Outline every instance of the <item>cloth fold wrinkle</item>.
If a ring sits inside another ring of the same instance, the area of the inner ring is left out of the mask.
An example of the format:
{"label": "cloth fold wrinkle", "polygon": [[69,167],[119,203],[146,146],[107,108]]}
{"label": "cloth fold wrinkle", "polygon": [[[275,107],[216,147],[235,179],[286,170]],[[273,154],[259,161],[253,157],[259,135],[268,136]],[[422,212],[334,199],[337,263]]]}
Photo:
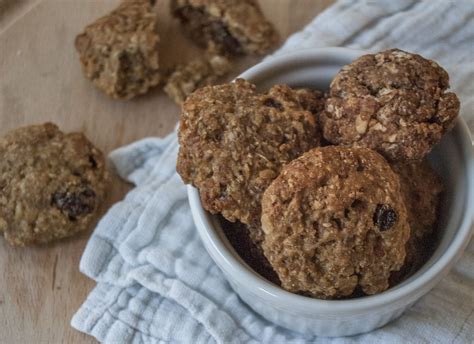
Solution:
{"label": "cloth fold wrinkle", "polygon": [[[429,342],[443,342],[464,343],[474,341],[474,300],[470,296],[474,287],[474,242],[470,243],[467,250],[448,277],[396,321],[371,333],[345,338],[320,338],[304,336],[279,327],[262,318],[240,300],[205,250],[194,227],[187,199],[186,189],[175,170],[178,147],[176,131],[164,138],[148,138],[118,149],[110,154],[110,159],[121,177],[135,185],[123,200],[114,205],[99,223],[84,252],[79,270],[99,283],[72,319],[72,326],[104,342],[117,343],[157,343],[180,342],[205,343],[305,343],[310,342],[333,343],[353,343],[361,341],[366,343]],[[375,51],[393,47],[415,52],[436,60],[449,71],[453,88],[461,100],[463,114],[472,132],[474,125],[474,64],[471,59],[474,54],[474,19],[474,4],[468,0],[453,2],[441,0],[361,1],[342,0],[336,3],[318,16],[302,31],[291,36],[276,54],[307,48],[343,45]]]}

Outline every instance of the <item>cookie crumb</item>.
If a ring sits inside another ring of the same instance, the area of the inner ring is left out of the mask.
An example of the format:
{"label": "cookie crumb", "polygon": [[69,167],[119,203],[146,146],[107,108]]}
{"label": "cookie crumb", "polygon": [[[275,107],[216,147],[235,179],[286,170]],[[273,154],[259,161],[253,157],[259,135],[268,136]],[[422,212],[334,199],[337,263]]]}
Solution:
{"label": "cookie crumb", "polygon": [[226,57],[215,55],[210,57],[190,62],[185,65],[181,65],[176,68],[167,80],[164,90],[177,104],[181,104],[191,93],[201,87],[214,84],[220,78],[227,74],[231,68],[231,62]]}

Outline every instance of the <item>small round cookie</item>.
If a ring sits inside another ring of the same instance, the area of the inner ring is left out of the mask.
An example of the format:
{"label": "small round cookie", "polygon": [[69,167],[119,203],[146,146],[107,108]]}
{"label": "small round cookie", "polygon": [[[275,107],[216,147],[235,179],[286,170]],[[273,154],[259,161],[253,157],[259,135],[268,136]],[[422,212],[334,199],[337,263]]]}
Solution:
{"label": "small round cookie", "polygon": [[332,81],[325,109],[321,116],[324,136],[330,143],[372,148],[390,160],[418,160],[423,158],[440,139],[454,124],[454,119],[458,116],[460,104],[456,95],[446,91],[449,86],[449,77],[445,70],[435,62],[424,58],[419,55],[409,53],[396,49],[392,49],[380,53],[365,55],[343,68]]}
{"label": "small round cookie", "polygon": [[408,163],[398,163],[390,165],[396,174],[397,173],[400,179],[401,189],[405,202],[411,233],[406,247],[407,253],[404,270],[409,273],[415,272],[426,260],[429,256],[433,240],[433,233],[437,218],[439,207],[441,194],[443,190],[443,183],[425,159],[424,161]]}
{"label": "small round cookie", "polygon": [[319,131],[315,116],[304,110],[297,100],[293,90],[287,86],[279,85],[274,87],[266,94],[257,93],[254,85],[239,78],[233,83],[201,88],[187,98],[183,105],[180,121],[179,134],[180,147],[177,164],[177,170],[186,183],[190,183],[199,189],[203,207],[213,213],[220,213],[228,220],[232,222],[239,220],[243,223],[255,227],[260,227],[261,204],[261,196],[269,184],[279,173],[281,167],[311,148],[319,144]]}
{"label": "small round cookie", "polygon": [[381,155],[369,149],[330,146],[311,150],[285,166],[280,174],[265,191],[262,200],[262,226],[265,236],[263,246],[264,253],[281,280],[283,287],[288,291],[325,299],[348,297],[360,289],[367,294],[379,293],[388,288],[390,273],[400,269],[405,259],[405,245],[410,233],[405,206],[401,195],[399,179]]}
{"label": "small round cookie", "polygon": [[34,125],[13,130],[0,139],[0,221],[0,227],[8,243],[17,246],[24,246],[45,243],[70,236],[89,228],[104,197],[108,179],[108,175],[103,154],[89,142],[82,133],[63,134],[52,122],[41,125]]}

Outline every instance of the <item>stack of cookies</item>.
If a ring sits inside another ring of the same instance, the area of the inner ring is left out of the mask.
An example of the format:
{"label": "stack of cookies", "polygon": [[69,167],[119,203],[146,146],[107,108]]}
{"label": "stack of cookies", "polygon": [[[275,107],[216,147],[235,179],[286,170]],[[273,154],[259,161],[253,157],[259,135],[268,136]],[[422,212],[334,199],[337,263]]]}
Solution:
{"label": "stack of cookies", "polygon": [[441,181],[426,161],[426,156],[446,132],[452,128],[459,111],[459,101],[454,93],[448,92],[449,80],[447,73],[436,62],[396,49],[391,49],[380,53],[365,55],[343,68],[333,80],[327,93],[308,89],[294,89],[284,85],[276,85],[265,93],[258,93],[251,83],[241,79],[229,84],[205,87],[190,95],[182,106],[179,133],[180,146],[177,169],[183,180],[199,189],[203,208],[214,214],[219,214],[225,232],[238,253],[260,274],[291,292],[323,299],[337,299],[380,293],[417,270],[429,255],[433,241],[442,186]]}

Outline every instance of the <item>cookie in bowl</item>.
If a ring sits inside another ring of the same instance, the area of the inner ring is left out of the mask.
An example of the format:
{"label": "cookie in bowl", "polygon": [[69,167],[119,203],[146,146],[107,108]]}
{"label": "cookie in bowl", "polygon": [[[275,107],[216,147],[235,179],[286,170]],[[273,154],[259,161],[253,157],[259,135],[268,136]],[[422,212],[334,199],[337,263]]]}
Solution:
{"label": "cookie in bowl", "polygon": [[97,216],[99,207],[104,199],[109,178],[103,154],[81,133],[64,134],[52,122],[41,125],[34,125],[13,130],[0,139],[0,192],[0,228],[7,242],[15,246],[25,246],[37,244],[43,244],[71,236],[88,229]]}
{"label": "cookie in bowl", "polygon": [[447,72],[434,61],[426,59],[419,55],[410,53],[397,49],[392,49],[374,54],[364,55],[342,68],[331,83],[325,109],[321,116],[325,139],[334,144],[340,144],[371,148],[377,151],[391,161],[419,160],[426,156],[446,132],[454,126],[454,119],[458,116],[460,105],[456,94],[446,91],[449,87],[449,78]]}
{"label": "cookie in bowl", "polygon": [[324,299],[349,297],[359,289],[367,295],[379,293],[388,288],[391,272],[400,270],[405,260],[405,246],[410,234],[405,205],[402,198],[399,179],[382,156],[370,149],[329,146],[311,150],[288,164],[266,190],[262,199],[262,227],[264,234],[263,251],[282,282],[282,287],[289,291]]}
{"label": "cookie in bowl", "polygon": [[277,85],[266,93],[258,93],[254,85],[242,79],[238,79],[232,83],[202,88],[192,94],[183,104],[179,128],[179,140],[180,146],[177,164],[177,169],[185,183],[191,184],[199,189],[203,206],[213,214],[220,213],[228,220],[233,222],[237,220],[252,227],[260,228],[260,203],[262,194],[284,165],[308,150],[320,144],[319,126],[315,115],[303,108],[301,96],[287,86]]}
{"label": "cookie in bowl", "polygon": [[426,160],[413,162],[391,164],[392,169],[400,178],[401,190],[407,209],[408,221],[410,225],[411,231],[410,237],[406,245],[407,254],[404,266],[399,275],[404,278],[417,271],[426,261],[432,254],[437,239],[437,234],[436,229],[443,187],[442,181]]}

